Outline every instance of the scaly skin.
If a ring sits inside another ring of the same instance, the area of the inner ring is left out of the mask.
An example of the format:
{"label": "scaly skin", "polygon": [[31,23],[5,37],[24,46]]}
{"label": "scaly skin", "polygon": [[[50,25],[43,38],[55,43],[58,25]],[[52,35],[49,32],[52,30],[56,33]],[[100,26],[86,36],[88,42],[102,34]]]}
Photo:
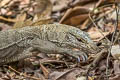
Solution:
{"label": "scaly skin", "polygon": [[[1,41],[0,48],[0,64],[3,64],[12,62],[17,61],[21,59],[23,59],[32,55],[31,52],[36,50],[41,52],[48,53],[52,53],[67,54],[76,58],[78,58],[80,56],[86,60],[87,56],[84,52],[80,51],[75,51],[71,49],[74,48],[86,48],[85,44],[86,45],[90,48],[96,51],[96,50],[100,50],[99,49],[93,42],[89,37],[87,33],[82,31],[79,29],[71,26],[60,24],[47,24],[43,25],[37,26],[32,27],[30,26],[18,29],[13,29],[5,31],[1,31],[0,34],[0,43]],[[83,42],[83,46],[81,45],[81,41]]]}
{"label": "scaly skin", "polygon": [[[26,27],[20,30],[21,32],[22,30],[24,34],[25,31],[25,33],[28,32],[30,34],[34,34],[38,36],[39,36],[40,39],[50,41],[57,44],[58,45],[60,45],[66,43],[75,43],[80,42],[80,39],[83,43],[87,44],[88,47],[94,49],[94,50],[98,50],[98,48],[93,42],[90,38],[88,34],[85,32],[84,32],[77,28],[71,26],[60,24],[56,23],[58,24],[53,24],[41,25],[38,27],[30,28],[32,27]],[[26,37],[28,34],[25,34]]]}

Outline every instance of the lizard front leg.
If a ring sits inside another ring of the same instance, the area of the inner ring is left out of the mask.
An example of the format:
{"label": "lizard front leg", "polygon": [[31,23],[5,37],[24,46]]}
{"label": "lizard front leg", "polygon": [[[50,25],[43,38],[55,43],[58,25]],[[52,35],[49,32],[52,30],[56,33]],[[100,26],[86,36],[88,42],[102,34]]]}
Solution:
{"label": "lizard front leg", "polygon": [[29,57],[33,56],[33,52],[32,54],[33,48],[31,47],[25,50],[21,53],[19,54],[17,53],[16,55],[6,58],[0,59],[0,65],[1,65],[13,62],[21,60]]}
{"label": "lizard front leg", "polygon": [[39,50],[41,52],[49,54],[51,53],[56,54],[54,53],[62,54],[66,54],[78,59],[80,57],[82,57],[82,60],[85,61],[86,61],[87,57],[87,56],[84,52],[80,51],[76,51],[68,48],[63,48],[59,47],[53,43],[52,42],[43,40],[37,38],[35,39],[31,42],[31,46],[35,49]]}

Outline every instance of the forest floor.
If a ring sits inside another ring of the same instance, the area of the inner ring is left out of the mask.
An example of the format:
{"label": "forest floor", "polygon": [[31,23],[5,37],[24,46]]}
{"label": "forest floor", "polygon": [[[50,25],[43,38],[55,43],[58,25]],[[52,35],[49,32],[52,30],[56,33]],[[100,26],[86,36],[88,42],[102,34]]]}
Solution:
{"label": "forest floor", "polygon": [[88,60],[85,62],[78,62],[70,58],[66,58],[66,56],[56,55],[50,55],[49,57],[44,55],[39,54],[38,57],[34,57],[28,58],[22,61],[11,63],[0,67],[0,80],[120,80],[120,63],[119,59],[120,59],[119,35],[120,23],[119,25],[120,20],[119,18],[120,14],[119,9],[120,11],[120,5],[119,0],[67,0],[1,0],[0,3],[0,30],[2,31],[10,29],[14,29],[23,27],[31,25],[37,25],[53,23],[53,24],[57,22],[58,23],[64,24],[71,25],[80,29],[86,32],[90,35],[90,37],[102,50],[103,51],[96,53],[98,54],[89,54]]}

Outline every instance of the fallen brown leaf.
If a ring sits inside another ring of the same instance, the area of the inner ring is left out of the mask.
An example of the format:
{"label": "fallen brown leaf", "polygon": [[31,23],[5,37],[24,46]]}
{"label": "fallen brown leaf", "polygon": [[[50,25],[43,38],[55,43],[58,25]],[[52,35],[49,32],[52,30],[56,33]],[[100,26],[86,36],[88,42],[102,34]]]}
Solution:
{"label": "fallen brown leaf", "polygon": [[82,7],[78,6],[80,7],[71,8],[67,10],[67,11],[59,22],[59,23],[73,25],[78,25],[79,24],[87,18],[88,18],[88,14],[90,10],[88,8]]}

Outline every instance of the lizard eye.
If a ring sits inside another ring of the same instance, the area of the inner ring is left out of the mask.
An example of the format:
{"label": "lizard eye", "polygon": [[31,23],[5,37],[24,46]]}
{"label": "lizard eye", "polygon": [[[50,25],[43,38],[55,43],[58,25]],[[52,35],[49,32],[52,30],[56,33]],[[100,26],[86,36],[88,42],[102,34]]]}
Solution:
{"label": "lizard eye", "polygon": [[66,36],[66,40],[72,42],[77,40],[73,35],[69,34]]}

